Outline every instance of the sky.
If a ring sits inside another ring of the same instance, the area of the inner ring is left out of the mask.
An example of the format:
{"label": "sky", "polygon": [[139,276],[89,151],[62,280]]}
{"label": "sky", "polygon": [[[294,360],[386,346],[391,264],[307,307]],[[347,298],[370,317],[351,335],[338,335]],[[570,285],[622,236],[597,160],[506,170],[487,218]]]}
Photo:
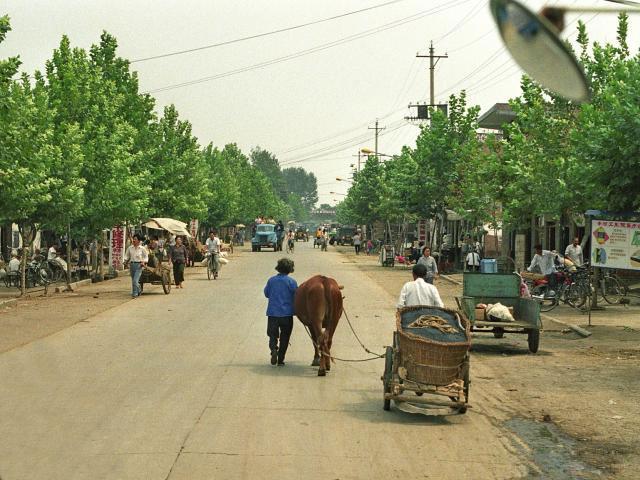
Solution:
{"label": "sky", "polygon": [[[432,41],[437,55],[449,56],[438,61],[435,72],[435,103],[445,103],[449,95],[466,89],[469,105],[480,105],[482,114],[496,103],[518,96],[521,72],[503,46],[489,11],[488,0],[227,0],[100,0],[3,0],[0,13],[10,15],[12,30],[0,47],[0,58],[19,54],[26,72],[42,69],[65,34],[75,47],[90,48],[104,29],[118,38],[119,55],[132,61],[131,68],[139,73],[141,91],[154,95],[158,112],[166,105],[175,104],[182,118],[190,121],[201,145],[236,143],[247,155],[256,145],[275,154],[282,168],[302,167],[318,176],[319,202],[333,204],[342,199],[350,183],[335,178],[349,178],[362,148],[373,150],[375,120],[381,127],[378,152],[388,155],[398,154],[404,145],[414,147],[419,125],[404,118],[416,114],[407,104],[429,101],[429,59],[415,56],[427,54]],[[563,37],[574,41],[577,18],[586,22],[591,40],[615,42],[616,16],[609,14],[569,14]],[[614,6],[603,1],[577,0],[551,1],[547,3],[577,6]],[[630,47],[638,49],[640,21],[631,19]],[[544,4],[540,1],[523,1],[535,11]]]}

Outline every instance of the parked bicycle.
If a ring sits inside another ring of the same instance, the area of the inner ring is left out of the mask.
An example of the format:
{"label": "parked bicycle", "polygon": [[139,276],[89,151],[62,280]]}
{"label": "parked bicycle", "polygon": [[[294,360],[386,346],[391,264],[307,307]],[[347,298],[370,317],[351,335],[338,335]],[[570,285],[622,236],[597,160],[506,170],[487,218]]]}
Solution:
{"label": "parked bicycle", "polygon": [[610,304],[619,304],[624,297],[628,294],[628,288],[612,269],[602,269],[598,284],[598,288],[596,288],[596,293],[598,297],[598,300],[603,300]]}

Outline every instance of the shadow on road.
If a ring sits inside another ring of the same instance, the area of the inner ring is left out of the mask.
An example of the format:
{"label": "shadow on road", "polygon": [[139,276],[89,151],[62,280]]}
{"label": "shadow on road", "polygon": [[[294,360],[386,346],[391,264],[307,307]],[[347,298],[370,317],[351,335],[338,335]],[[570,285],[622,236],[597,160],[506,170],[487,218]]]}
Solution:
{"label": "shadow on road", "polygon": [[423,425],[444,426],[457,424],[464,416],[458,414],[452,410],[447,408],[439,408],[430,410],[428,414],[422,413],[408,413],[400,410],[396,404],[392,402],[390,411],[383,410],[382,390],[380,390],[380,395],[373,396],[369,395],[357,402],[351,402],[344,405],[344,412],[356,419],[380,424],[384,423],[406,425]]}

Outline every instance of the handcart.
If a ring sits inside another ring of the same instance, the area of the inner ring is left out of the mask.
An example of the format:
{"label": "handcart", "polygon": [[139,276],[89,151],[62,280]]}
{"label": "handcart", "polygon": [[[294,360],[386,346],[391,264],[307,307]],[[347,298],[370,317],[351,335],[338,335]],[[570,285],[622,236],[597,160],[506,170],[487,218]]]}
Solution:
{"label": "handcart", "polygon": [[[484,332],[493,333],[495,338],[502,338],[507,333],[527,334],[528,338],[528,348],[533,353],[538,352],[542,322],[540,316],[540,303],[534,299],[520,297],[520,276],[513,273],[487,273],[465,272],[463,276],[463,297],[455,297],[460,308],[470,321],[472,332]],[[503,321],[485,317],[485,311],[475,306],[482,304],[494,304],[498,302],[512,309],[515,321],[511,322]]]}
{"label": "handcart", "polygon": [[[469,350],[471,345],[470,326],[468,321],[462,313],[451,309],[428,306],[411,306],[399,309],[396,314],[396,322],[397,328],[393,336],[393,346],[387,346],[385,354],[385,369],[382,377],[384,396],[384,410],[390,410],[392,399],[401,410],[407,404],[425,413],[429,407],[449,407],[463,415],[469,407]],[[444,319],[444,327],[450,327],[448,332],[443,332],[433,328],[418,327],[419,322],[435,318]]]}
{"label": "handcart", "polygon": [[383,245],[380,251],[380,265],[387,267],[393,267],[395,260],[395,249],[393,245]]}
{"label": "handcart", "polygon": [[144,288],[144,283],[148,283],[154,285],[161,285],[165,294],[169,294],[171,290],[171,268],[167,263],[159,262],[156,267],[151,267],[147,266],[143,267],[139,283],[140,289],[140,293],[142,293]]}

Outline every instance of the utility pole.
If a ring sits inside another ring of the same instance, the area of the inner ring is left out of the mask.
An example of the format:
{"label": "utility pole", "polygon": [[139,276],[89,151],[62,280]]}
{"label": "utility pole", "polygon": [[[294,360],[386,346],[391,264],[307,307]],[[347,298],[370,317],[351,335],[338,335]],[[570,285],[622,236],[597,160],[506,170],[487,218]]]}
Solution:
{"label": "utility pole", "polygon": [[378,119],[376,119],[375,126],[376,127],[368,127],[368,129],[373,130],[375,130],[375,142],[374,140],[375,145],[374,152],[376,157],[378,157],[378,142],[379,130],[383,130],[387,127],[378,127]]}
{"label": "utility pole", "polygon": [[431,41],[429,49],[429,55],[424,55],[416,54],[416,57],[421,58],[429,58],[430,60],[430,106],[434,107],[435,103],[435,99],[434,76],[435,68],[440,58],[448,58],[448,55],[435,55],[434,47],[433,46],[433,42]]}

